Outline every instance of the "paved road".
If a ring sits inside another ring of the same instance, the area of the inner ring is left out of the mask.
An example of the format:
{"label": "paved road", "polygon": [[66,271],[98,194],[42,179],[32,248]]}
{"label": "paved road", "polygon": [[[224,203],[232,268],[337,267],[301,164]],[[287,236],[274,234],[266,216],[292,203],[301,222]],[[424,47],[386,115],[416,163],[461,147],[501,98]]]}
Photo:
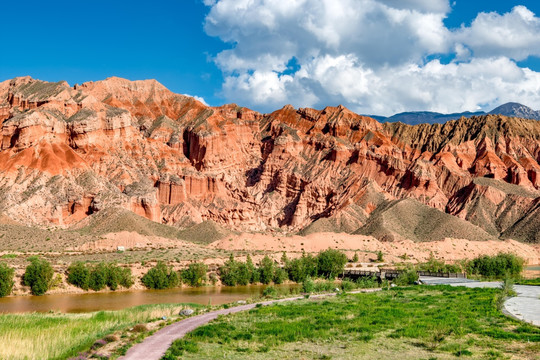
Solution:
{"label": "paved road", "polygon": [[[234,307],[227,309],[223,309],[191,317],[165,327],[161,329],[152,335],[146,338],[142,342],[135,345],[129,349],[125,356],[119,358],[126,360],[158,360],[163,356],[174,340],[181,338],[198,327],[203,325],[215,319],[220,315],[225,315],[255,308],[257,304],[248,304]],[[305,297],[294,297],[284,299],[267,301],[260,304],[264,305],[302,299]],[[317,298],[337,295],[334,293],[330,294],[313,295],[309,298]],[[366,290],[352,291],[348,293],[371,292],[381,290],[379,289],[370,289]]]}
{"label": "paved road", "polygon": [[[504,304],[504,312],[513,317],[522,321],[527,322],[536,326],[540,326],[540,286],[515,285],[517,296],[509,298]],[[476,287],[489,288],[497,288],[501,286],[502,282],[482,282],[474,280],[466,279],[427,277],[419,277],[423,283],[432,285],[441,284],[445,284],[453,286],[463,286],[472,288]]]}

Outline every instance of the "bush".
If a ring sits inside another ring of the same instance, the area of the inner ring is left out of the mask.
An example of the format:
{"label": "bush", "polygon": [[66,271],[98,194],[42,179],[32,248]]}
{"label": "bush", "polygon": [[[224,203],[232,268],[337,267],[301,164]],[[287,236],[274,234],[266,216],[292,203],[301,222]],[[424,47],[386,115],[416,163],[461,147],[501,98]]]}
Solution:
{"label": "bush", "polygon": [[244,263],[237,261],[235,261],[233,256],[231,253],[230,257],[219,270],[222,283],[228,286],[243,285],[247,285],[252,282],[253,274],[252,276],[252,271],[254,271],[254,267],[250,257],[248,259],[251,263]]}
{"label": "bush", "polygon": [[282,268],[276,268],[274,273],[274,277],[273,282],[276,284],[282,284],[286,279],[287,281],[287,272]]}
{"label": "bush", "polygon": [[383,262],[384,260],[382,251],[378,251],[377,254],[377,262]]}
{"label": "bush", "polygon": [[376,276],[373,276],[369,277],[361,277],[357,279],[357,287],[362,289],[371,288],[375,288],[379,286],[379,284]]}
{"label": "bush", "polygon": [[308,277],[317,277],[317,259],[311,256],[304,253],[302,257],[289,261],[285,268],[288,274],[289,279],[295,282],[300,283],[304,281]]}
{"label": "bush", "polygon": [[177,286],[180,282],[180,280],[177,272],[172,269],[172,267],[166,265],[160,261],[144,275],[141,279],[142,283],[149,289],[162,289],[171,288]]}
{"label": "bush", "polygon": [[359,260],[358,253],[357,255],[356,251],[352,259],[352,262],[357,263]]}
{"label": "bush", "polygon": [[462,272],[461,266],[454,264],[447,264],[432,257],[425,263],[419,264],[417,267],[419,270],[424,271],[439,273],[458,273]]}
{"label": "bush", "polygon": [[133,279],[131,269],[120,267],[114,264],[109,264],[101,263],[91,268],[87,265],[81,262],[76,262],[69,267],[67,280],[68,282],[85,290],[91,289],[97,291],[101,290],[107,286],[114,291],[120,285],[126,288],[130,288],[133,284]]}
{"label": "bush", "polygon": [[99,291],[103,289],[107,286],[108,271],[107,267],[103,262],[94,266],[90,271],[88,286],[91,289],[95,291]]}
{"label": "bush", "polygon": [[495,256],[489,256],[485,255],[472,260],[467,265],[467,273],[489,277],[502,278],[506,276],[511,276],[516,277],[520,275],[523,270],[523,260],[515,255],[510,253],[501,253]]}
{"label": "bush", "polygon": [[11,292],[14,284],[13,278],[14,276],[14,270],[4,263],[0,263],[0,297],[4,297],[10,295]]}
{"label": "bush", "polygon": [[68,267],[68,274],[67,279],[68,283],[69,283],[85,290],[88,290],[89,284],[90,271],[86,265],[82,262],[76,262]]}
{"label": "bush", "polygon": [[181,276],[183,281],[191,286],[195,286],[197,287],[202,286],[207,279],[207,266],[203,263],[191,263],[188,268],[182,271]]}
{"label": "bush", "polygon": [[274,297],[277,295],[277,291],[275,287],[271,286],[269,286],[265,288],[262,294],[265,297]]}
{"label": "bush", "polygon": [[275,273],[275,265],[273,261],[267,256],[265,256],[259,265],[260,282],[264,284],[268,284],[273,281]]}
{"label": "bush", "polygon": [[302,284],[302,292],[305,293],[312,293],[314,290],[315,286],[314,281],[310,278],[312,277],[307,277]]}
{"label": "bush", "polygon": [[246,260],[246,266],[250,275],[250,283],[255,284],[253,283],[258,283],[260,280],[260,275],[255,266],[253,263],[251,256],[248,253]]}
{"label": "bush", "polygon": [[171,359],[172,360],[177,360],[180,356],[184,355],[184,352],[193,353],[197,353],[199,350],[198,346],[196,342],[183,339],[176,339],[167,351],[165,355],[162,359],[167,360]]}
{"label": "bush", "polygon": [[25,273],[23,276],[23,281],[24,285],[29,286],[33,295],[42,295],[48,290],[53,277],[54,271],[52,267],[49,262],[45,260],[38,257],[32,257],[28,260],[30,260],[31,264],[27,266]]}
{"label": "bush", "polygon": [[416,281],[417,283],[419,277],[417,271],[413,269],[407,269],[397,277],[394,281],[395,284],[402,286],[413,285]]}
{"label": "bush", "polygon": [[238,262],[234,260],[233,256],[231,253],[229,260],[226,261],[223,266],[221,266],[219,270],[221,281],[224,285],[230,286],[234,286],[238,283],[237,274],[237,267]]}
{"label": "bush", "polygon": [[333,249],[329,249],[319,253],[317,257],[318,271],[319,275],[328,279],[335,279],[338,275],[344,271],[345,265],[347,263],[347,259],[346,255],[342,252],[338,250]]}
{"label": "bush", "polygon": [[349,280],[344,279],[341,284],[341,290],[345,292],[353,290],[356,286],[357,285],[353,282]]}

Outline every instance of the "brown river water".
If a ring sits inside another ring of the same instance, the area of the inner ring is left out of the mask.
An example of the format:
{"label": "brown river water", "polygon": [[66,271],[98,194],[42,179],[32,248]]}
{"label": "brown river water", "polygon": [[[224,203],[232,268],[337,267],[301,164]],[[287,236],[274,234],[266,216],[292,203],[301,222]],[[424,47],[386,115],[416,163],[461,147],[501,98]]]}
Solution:
{"label": "brown river water", "polygon": [[[174,303],[189,303],[218,305],[243,300],[256,296],[261,295],[266,286],[262,285],[251,285],[249,286],[221,287],[212,286],[197,288],[179,288],[163,290],[142,290],[115,292],[79,294],[55,294],[39,296],[21,296],[0,298],[0,313],[46,312],[53,311],[59,311],[65,313],[79,313],[106,310],[118,310],[130,307],[147,304]],[[299,285],[294,284],[274,285],[279,292],[285,292]]]}

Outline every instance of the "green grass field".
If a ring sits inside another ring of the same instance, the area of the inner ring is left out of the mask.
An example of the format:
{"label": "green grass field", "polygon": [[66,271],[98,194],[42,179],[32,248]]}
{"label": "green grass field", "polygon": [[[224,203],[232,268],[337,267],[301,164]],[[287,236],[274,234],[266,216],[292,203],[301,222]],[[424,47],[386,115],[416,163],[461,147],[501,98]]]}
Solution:
{"label": "green grass field", "polygon": [[[102,311],[93,313],[77,314],[48,313],[44,314],[37,313],[25,314],[0,314],[0,359],[4,360],[17,359],[65,359],[76,355],[80,352],[88,350],[95,341],[116,331],[125,329],[141,323],[146,323],[160,318],[164,316],[169,317],[176,315],[183,306],[178,304],[165,304],[161,305],[149,305],[134,307],[119,311]],[[200,306],[190,304],[190,307],[200,307]]]}
{"label": "green grass field", "polygon": [[324,300],[306,300],[257,308],[251,311],[221,318],[192,332],[185,338],[174,343],[166,359],[363,359],[452,359],[460,357],[475,359],[537,359],[540,352],[540,329],[505,317],[496,307],[494,299],[499,289],[468,289],[445,286],[423,287],[401,288],[367,294],[344,295]]}

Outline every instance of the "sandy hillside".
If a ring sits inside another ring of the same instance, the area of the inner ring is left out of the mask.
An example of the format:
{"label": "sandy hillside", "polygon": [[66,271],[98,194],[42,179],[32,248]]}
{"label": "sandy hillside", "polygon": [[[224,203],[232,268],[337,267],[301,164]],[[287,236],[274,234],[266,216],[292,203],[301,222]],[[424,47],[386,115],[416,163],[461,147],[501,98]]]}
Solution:
{"label": "sandy hillside", "polygon": [[426,261],[432,253],[435,257],[450,261],[465,259],[470,259],[485,254],[492,255],[502,252],[511,252],[525,259],[528,264],[540,264],[540,246],[521,243],[513,240],[497,241],[471,241],[463,239],[447,239],[440,241],[418,243],[408,240],[389,242],[382,242],[372,237],[360,235],[354,235],[343,233],[316,233],[305,236],[280,236],[260,234],[244,234],[232,235],[207,245],[211,249],[256,251],[291,252],[317,252],[330,248],[343,250],[351,254],[358,252],[361,261],[368,261],[375,258],[377,251],[382,251],[386,261],[401,261],[400,256],[406,255],[410,260]]}

